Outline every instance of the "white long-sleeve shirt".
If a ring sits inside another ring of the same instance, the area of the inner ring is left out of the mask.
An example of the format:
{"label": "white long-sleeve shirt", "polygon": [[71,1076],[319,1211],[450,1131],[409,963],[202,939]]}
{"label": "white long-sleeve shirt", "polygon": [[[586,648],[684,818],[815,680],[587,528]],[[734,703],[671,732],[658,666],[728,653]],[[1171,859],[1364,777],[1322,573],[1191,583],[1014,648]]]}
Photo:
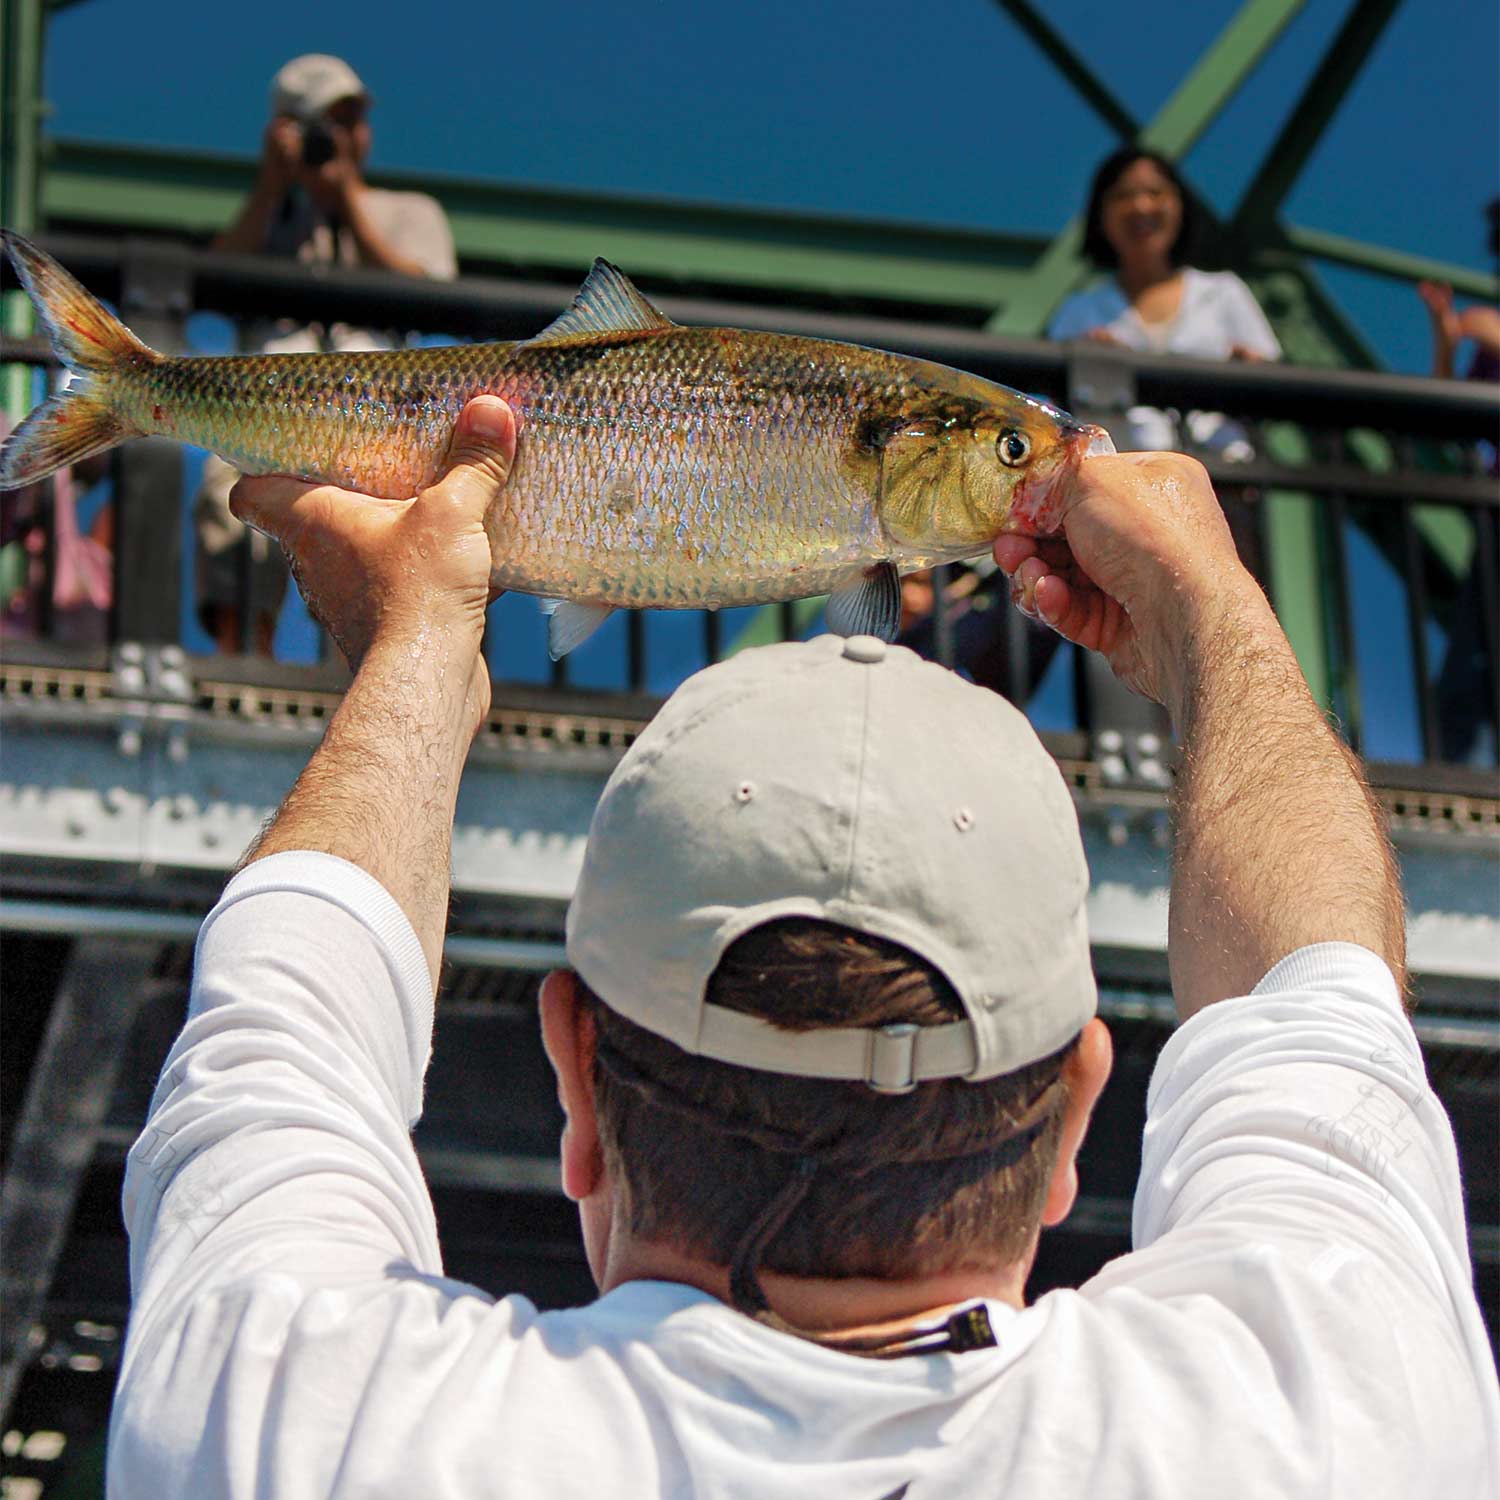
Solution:
{"label": "white long-sleeve shirt", "polygon": [[418,941],[393,899],[363,871],[323,854],[277,854],[234,879],[201,931],[189,1018],[168,1060],[125,1179],[135,1301],[111,1432],[110,1493],[117,1500],[236,1497],[702,1496],[1094,1496],[1493,1496],[1500,1395],[1471,1285],[1455,1148],[1388,970],[1368,951],[1339,943],[1308,948],[1280,963],[1249,996],[1207,1007],[1168,1041],[1152,1078],[1132,1252],[1076,1291],[1054,1291],[1024,1310],[988,1303],[997,1348],[876,1361],[834,1352],[765,1327],[686,1285],[631,1282],[585,1308],[551,1313],[444,1278],[429,1198],[407,1130],[418,1115],[433,1022],[429,977]]}

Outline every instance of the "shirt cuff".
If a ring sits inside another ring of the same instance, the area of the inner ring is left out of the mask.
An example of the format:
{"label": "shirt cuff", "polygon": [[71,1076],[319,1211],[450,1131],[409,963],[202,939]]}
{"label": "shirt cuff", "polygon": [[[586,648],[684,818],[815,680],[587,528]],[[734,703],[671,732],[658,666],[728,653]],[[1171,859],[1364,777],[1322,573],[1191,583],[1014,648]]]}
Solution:
{"label": "shirt cuff", "polygon": [[1250,1001],[1275,1000],[1277,996],[1314,993],[1372,1006],[1396,1026],[1386,1028],[1394,1036],[1407,1036],[1413,1049],[1417,1048],[1394,976],[1384,961],[1371,950],[1350,942],[1324,942],[1300,948],[1274,964],[1247,996],[1233,997],[1205,1005],[1174,1030],[1159,1053],[1148,1084],[1147,1103],[1148,1120],[1155,1115],[1164,1083],[1186,1056],[1215,1037],[1242,1017]]}
{"label": "shirt cuff", "polygon": [[384,886],[364,869],[337,856],[315,851],[285,851],[257,860],[234,876],[205,920],[202,931],[237,902],[261,893],[299,894],[331,902],[359,921],[372,934],[386,959],[406,1024],[409,1059],[419,1095],[431,1049],[435,998],[431,975],[421,943],[404,911]]}
{"label": "shirt cuff", "polygon": [[1401,1009],[1401,998],[1394,976],[1385,962],[1371,950],[1351,942],[1323,942],[1299,949],[1276,963],[1256,985],[1250,994],[1257,996],[1311,989],[1352,988],[1367,996],[1386,1002],[1399,1013]]}

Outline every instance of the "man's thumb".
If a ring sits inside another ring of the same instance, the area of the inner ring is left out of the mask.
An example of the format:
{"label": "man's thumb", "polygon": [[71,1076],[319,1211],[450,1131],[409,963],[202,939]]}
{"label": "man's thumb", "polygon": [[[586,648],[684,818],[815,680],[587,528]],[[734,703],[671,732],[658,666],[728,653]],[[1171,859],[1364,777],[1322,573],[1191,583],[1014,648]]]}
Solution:
{"label": "man's thumb", "polygon": [[484,510],[508,478],[514,460],[516,445],[516,423],[511,407],[499,397],[484,395],[473,398],[460,413],[450,445],[445,466],[444,487]]}

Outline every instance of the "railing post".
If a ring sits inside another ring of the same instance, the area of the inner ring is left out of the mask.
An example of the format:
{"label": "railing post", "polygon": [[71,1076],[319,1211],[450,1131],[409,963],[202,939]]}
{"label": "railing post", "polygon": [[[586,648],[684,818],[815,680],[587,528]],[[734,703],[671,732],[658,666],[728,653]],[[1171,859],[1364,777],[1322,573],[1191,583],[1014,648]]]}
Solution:
{"label": "railing post", "polygon": [[[113,468],[117,522],[115,562],[113,639],[153,644],[176,643],[180,637],[183,477],[182,447],[167,439],[136,440],[117,451]],[[127,240],[121,260],[121,315],[145,342],[164,353],[176,353],[183,345],[186,319],[191,308],[191,252],[173,244]]]}
{"label": "railing post", "polygon": [[[1089,734],[1092,754],[1107,782],[1161,787],[1168,782],[1163,749],[1171,742],[1171,724],[1163,708],[1125,687],[1097,652],[1080,652],[1078,691],[1080,726]],[[1071,346],[1068,361],[1068,406],[1074,416],[1115,431],[1136,401],[1135,369],[1131,358],[1099,346],[1081,342]]]}

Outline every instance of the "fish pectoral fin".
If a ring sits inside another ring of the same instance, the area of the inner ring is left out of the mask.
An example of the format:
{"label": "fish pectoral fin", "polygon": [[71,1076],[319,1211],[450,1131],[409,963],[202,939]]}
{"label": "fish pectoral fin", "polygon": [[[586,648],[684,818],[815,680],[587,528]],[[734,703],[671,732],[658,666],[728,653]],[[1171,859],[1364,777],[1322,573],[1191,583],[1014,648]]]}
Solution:
{"label": "fish pectoral fin", "polygon": [[647,331],[677,327],[653,306],[618,268],[602,259],[597,259],[570,307],[537,335],[516,347],[521,348],[569,343],[621,331]]}
{"label": "fish pectoral fin", "polygon": [[613,612],[613,606],[609,605],[547,599],[542,602],[542,609],[548,616],[548,649],[551,660],[558,661],[591,636]]}
{"label": "fish pectoral fin", "polygon": [[900,577],[894,562],[884,561],[867,570],[854,582],[833,592],[829,598],[826,610],[826,621],[830,632],[844,636],[867,634],[888,641],[894,640],[898,630],[901,610]]}

